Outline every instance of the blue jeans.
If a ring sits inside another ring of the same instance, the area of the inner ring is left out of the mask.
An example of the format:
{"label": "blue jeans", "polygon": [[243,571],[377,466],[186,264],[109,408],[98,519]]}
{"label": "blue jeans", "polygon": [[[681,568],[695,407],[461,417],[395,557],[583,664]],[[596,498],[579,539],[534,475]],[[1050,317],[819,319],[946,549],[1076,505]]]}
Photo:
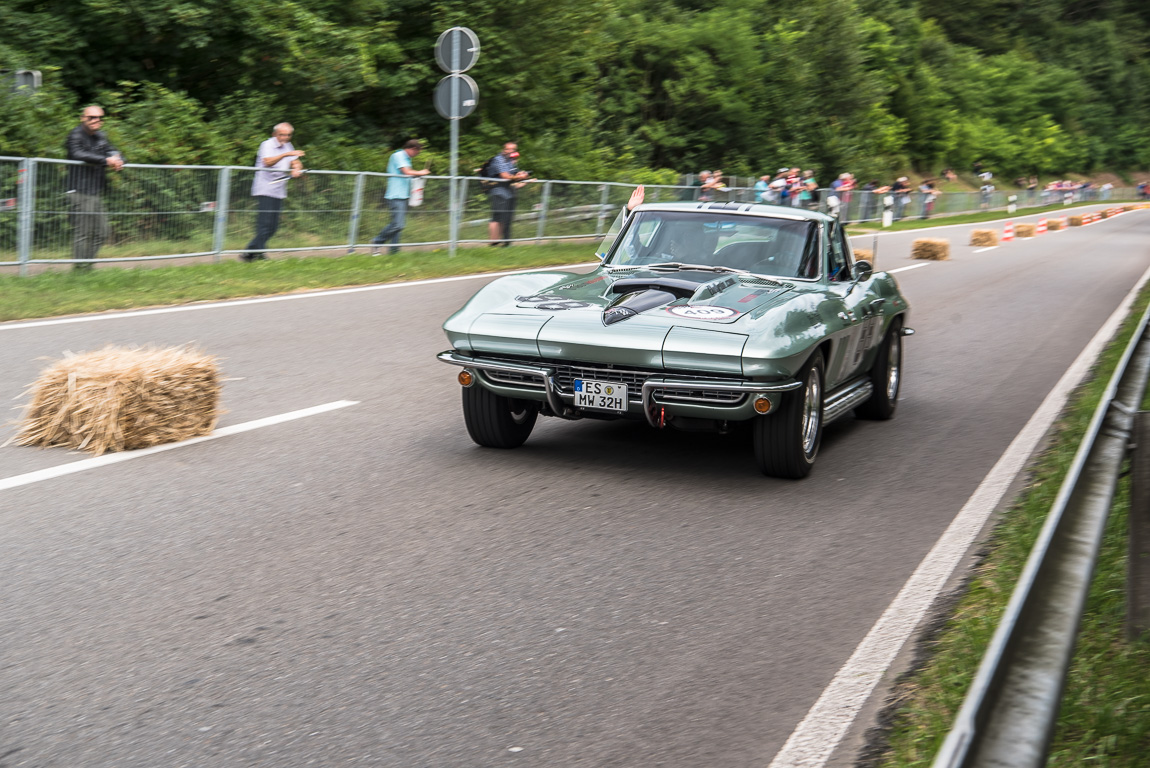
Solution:
{"label": "blue jeans", "polygon": [[374,244],[390,244],[389,253],[397,253],[399,249],[400,234],[405,226],[408,203],[408,199],[394,199],[388,198],[387,202],[390,212],[390,220],[385,228],[378,233],[370,242]]}

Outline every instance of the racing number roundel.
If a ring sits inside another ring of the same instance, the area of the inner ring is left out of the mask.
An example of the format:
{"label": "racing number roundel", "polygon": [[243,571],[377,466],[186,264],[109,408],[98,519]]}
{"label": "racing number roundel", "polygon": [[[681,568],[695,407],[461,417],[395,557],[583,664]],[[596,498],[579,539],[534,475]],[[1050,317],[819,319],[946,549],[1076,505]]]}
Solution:
{"label": "racing number roundel", "polygon": [[669,307],[667,311],[678,317],[696,320],[726,320],[741,314],[737,311],[726,307],[680,305]]}

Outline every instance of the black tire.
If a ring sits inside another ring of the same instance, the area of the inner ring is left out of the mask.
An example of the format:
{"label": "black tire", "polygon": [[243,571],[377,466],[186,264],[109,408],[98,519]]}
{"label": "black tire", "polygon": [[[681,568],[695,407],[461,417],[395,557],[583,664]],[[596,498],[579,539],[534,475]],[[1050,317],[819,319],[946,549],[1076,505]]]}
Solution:
{"label": "black tire", "polygon": [[768,415],[756,417],[753,423],[755,456],[761,472],[767,476],[789,479],[801,479],[810,474],[821,443],[823,420],[823,392],[825,365],[821,352],[815,352],[795,377],[804,384],[801,388],[785,394],[778,410]]}
{"label": "black tire", "polygon": [[902,321],[897,317],[891,324],[879,350],[875,361],[870,372],[870,376],[874,391],[870,398],[854,410],[858,418],[873,420],[887,420],[893,418],[897,407],[902,377]]}
{"label": "black tire", "polygon": [[513,448],[521,446],[530,435],[537,419],[538,408],[533,402],[509,398],[498,395],[477,384],[462,389],[462,406],[467,431],[474,442],[481,446],[497,448]]}

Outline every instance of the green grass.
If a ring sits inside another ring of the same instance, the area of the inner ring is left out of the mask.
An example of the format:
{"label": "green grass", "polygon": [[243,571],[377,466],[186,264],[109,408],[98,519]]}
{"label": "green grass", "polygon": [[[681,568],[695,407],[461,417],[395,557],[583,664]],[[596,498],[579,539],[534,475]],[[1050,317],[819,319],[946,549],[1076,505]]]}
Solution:
{"label": "green grass", "polygon": [[[887,768],[930,765],[952,723],[1097,405],[1146,305],[1150,302],[1150,291],[1144,291],[1119,334],[1102,356],[1091,380],[1081,387],[1069,403],[1049,448],[1037,459],[1031,479],[1024,493],[996,527],[988,545],[988,552],[942,630],[928,644],[929,659],[899,686],[900,705],[889,735],[889,752],[879,764]],[[1140,768],[1147,765],[1150,745],[1150,640],[1129,643],[1124,639],[1126,550],[1129,485],[1124,477],[1120,484],[1105,536],[1066,689],[1048,767],[1095,765],[1107,768]]]}
{"label": "green grass", "polygon": [[370,284],[594,261],[594,243],[560,243],[497,248],[460,248],[452,258],[446,250],[423,251],[404,250],[395,256],[346,255],[337,258],[323,257],[276,259],[248,264],[231,258],[218,264],[197,264],[146,269],[103,267],[87,272],[59,270],[26,277],[0,275],[0,321],[276,294],[315,289]]}
{"label": "green grass", "polygon": [[1046,213],[1061,215],[1071,215],[1075,208],[1101,205],[1106,206],[1117,206],[1131,204],[1131,201],[1101,201],[1079,202],[1068,206],[1057,204],[1047,206],[1020,208],[1013,214],[1009,214],[1002,210],[996,210],[964,214],[940,214],[928,219],[907,217],[884,228],[877,222],[866,222],[849,224],[848,231],[851,235],[869,234],[878,231],[897,231],[914,230],[944,225],[967,224],[1012,219]]}

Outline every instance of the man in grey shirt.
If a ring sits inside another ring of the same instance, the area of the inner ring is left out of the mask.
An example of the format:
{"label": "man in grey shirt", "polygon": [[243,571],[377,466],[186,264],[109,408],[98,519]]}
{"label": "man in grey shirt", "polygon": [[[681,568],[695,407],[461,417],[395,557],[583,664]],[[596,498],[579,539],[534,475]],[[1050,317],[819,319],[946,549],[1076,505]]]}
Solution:
{"label": "man in grey shirt", "polygon": [[294,130],[291,124],[285,122],[276,125],[273,130],[273,136],[261,143],[257,154],[255,166],[260,169],[254,175],[251,194],[258,201],[258,211],[255,235],[241,256],[242,261],[254,261],[266,259],[264,250],[270,237],[277,231],[284,201],[287,195],[287,178],[299,178],[304,169],[299,158],[305,155],[303,151],[294,149],[291,140]]}

